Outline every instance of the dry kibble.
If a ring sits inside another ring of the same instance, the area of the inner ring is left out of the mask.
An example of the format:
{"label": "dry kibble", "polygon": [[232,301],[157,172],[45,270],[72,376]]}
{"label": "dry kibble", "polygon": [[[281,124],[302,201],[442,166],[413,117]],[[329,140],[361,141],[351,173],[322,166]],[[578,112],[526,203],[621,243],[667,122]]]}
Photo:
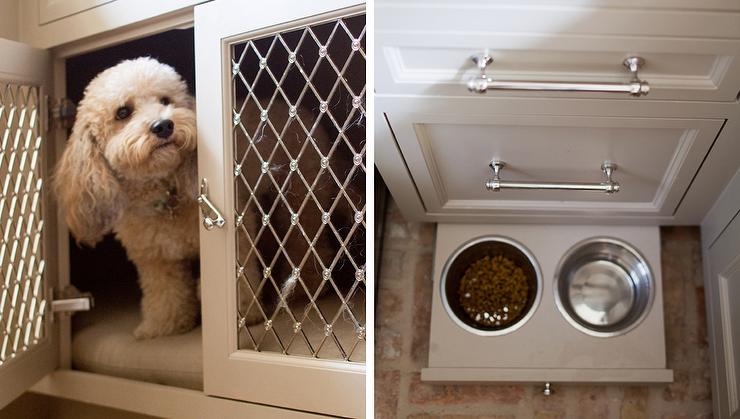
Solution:
{"label": "dry kibble", "polygon": [[486,256],[472,263],[465,272],[460,282],[459,293],[460,303],[467,315],[475,322],[486,327],[503,327],[516,321],[523,315],[522,311],[527,307],[530,289],[524,270],[509,259],[500,254],[494,257]]}

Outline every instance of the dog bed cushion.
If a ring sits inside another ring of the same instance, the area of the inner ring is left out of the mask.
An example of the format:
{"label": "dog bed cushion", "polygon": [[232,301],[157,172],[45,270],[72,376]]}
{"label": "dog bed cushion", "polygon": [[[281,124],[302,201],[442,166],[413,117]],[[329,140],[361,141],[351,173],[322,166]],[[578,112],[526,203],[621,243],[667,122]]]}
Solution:
{"label": "dog bed cushion", "polygon": [[120,302],[111,304],[101,301],[93,312],[87,313],[75,323],[72,345],[72,356],[73,368],[85,371],[162,384],[200,390],[203,382],[201,328],[199,327],[185,334],[145,340],[135,340],[132,333],[141,319],[137,301],[127,301],[126,305]]}
{"label": "dog bed cushion", "polygon": [[[73,368],[84,371],[173,386],[201,390],[203,381],[201,327],[197,328],[185,334],[145,340],[134,340],[133,332],[140,320],[139,302],[140,298],[138,290],[110,283],[107,289],[93,292],[96,297],[95,306],[90,312],[76,313],[73,319],[72,358]],[[349,319],[341,319],[335,322],[334,334],[343,342],[352,342],[357,332]],[[305,320],[305,331],[313,343],[320,342],[323,335],[322,321],[313,315]],[[327,314],[340,312],[341,302],[337,299],[326,296],[317,303]],[[328,339],[319,352],[321,358],[336,359],[340,357],[336,346]],[[278,316],[273,324],[275,329],[292,331],[292,321],[286,316]],[[268,333],[260,349],[270,352],[280,352],[279,344],[269,338],[273,335]],[[364,342],[358,342],[353,351],[352,361],[363,362],[365,358]],[[265,334],[265,324],[255,324],[249,328],[254,338]],[[291,353],[303,355],[300,351],[302,340],[297,338],[291,347]],[[240,347],[247,348],[252,347],[244,333],[239,333]],[[355,308],[364,319],[364,307]]]}

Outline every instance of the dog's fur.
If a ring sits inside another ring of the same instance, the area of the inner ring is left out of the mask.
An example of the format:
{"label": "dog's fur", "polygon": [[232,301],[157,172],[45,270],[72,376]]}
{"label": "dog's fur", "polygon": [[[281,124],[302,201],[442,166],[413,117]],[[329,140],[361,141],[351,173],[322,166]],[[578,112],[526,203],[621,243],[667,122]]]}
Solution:
{"label": "dog's fur", "polygon": [[[186,84],[173,68],[149,58],[124,61],[102,72],[90,82],[78,107],[77,116],[71,135],[54,177],[54,186],[69,228],[79,242],[93,246],[112,230],[125,248],[128,256],[136,265],[143,294],[141,306],[142,320],[134,332],[136,338],[147,338],[185,332],[196,326],[199,312],[195,281],[192,277],[191,262],[198,257],[198,206],[195,200],[197,184],[196,145],[196,122],[193,99],[188,93]],[[151,125],[160,118],[174,121],[174,131],[168,144],[150,131]],[[116,120],[116,110],[125,105],[134,111],[127,119]],[[162,103],[162,98],[168,98],[170,104]]]}

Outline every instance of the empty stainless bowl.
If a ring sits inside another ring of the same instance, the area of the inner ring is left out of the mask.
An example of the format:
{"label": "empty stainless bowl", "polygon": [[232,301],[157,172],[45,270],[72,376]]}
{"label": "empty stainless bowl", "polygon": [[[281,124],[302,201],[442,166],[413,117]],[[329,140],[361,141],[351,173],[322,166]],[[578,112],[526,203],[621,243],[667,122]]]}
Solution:
{"label": "empty stainless bowl", "polygon": [[[448,259],[442,271],[440,290],[444,308],[452,320],[462,328],[472,333],[484,336],[502,335],[514,331],[523,325],[531,318],[540,302],[542,290],[542,277],[540,269],[530,251],[521,244],[512,239],[501,236],[485,236],[468,241],[457,249]],[[483,325],[470,318],[462,306],[459,293],[461,280],[471,264],[486,256],[494,257],[501,254],[512,261],[523,270],[528,282],[529,291],[526,303],[518,318],[508,321],[506,325],[494,326]]]}
{"label": "empty stainless bowl", "polygon": [[624,334],[640,323],[648,313],[653,300],[654,288],[654,280],[649,266],[643,257],[633,248],[625,242],[611,238],[593,238],[581,242],[572,247],[562,258],[556,271],[554,288],[556,303],[560,311],[568,322],[581,331],[593,336],[607,337]]}

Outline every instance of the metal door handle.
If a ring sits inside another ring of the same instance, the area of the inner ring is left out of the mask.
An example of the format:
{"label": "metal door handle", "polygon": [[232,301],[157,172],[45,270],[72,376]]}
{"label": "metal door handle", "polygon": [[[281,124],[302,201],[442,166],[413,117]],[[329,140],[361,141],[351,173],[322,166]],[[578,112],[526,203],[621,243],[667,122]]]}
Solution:
{"label": "metal door handle", "polygon": [[221,213],[212,202],[208,199],[208,188],[207,179],[203,178],[200,187],[200,194],[197,198],[197,202],[199,203],[203,216],[203,224],[206,230],[212,230],[214,227],[223,228],[226,222]]}
{"label": "metal door handle", "polygon": [[467,83],[470,92],[485,93],[489,90],[518,90],[541,91],[588,92],[617,93],[626,93],[635,97],[646,95],[650,92],[649,82],[639,79],[638,71],[644,63],[644,59],[637,56],[632,56],[625,59],[623,63],[631,75],[630,81],[624,83],[606,82],[597,83],[585,82],[532,81],[511,81],[495,80],[486,74],[487,67],[493,62],[493,58],[486,53],[475,54],[471,59],[476,65],[480,72],[479,76],[473,77]]}
{"label": "metal door handle", "polygon": [[94,305],[94,299],[91,293],[88,292],[84,293],[80,292],[78,289],[71,285],[67,285],[66,287],[54,293],[54,297],[51,303],[51,308],[54,313],[69,313],[81,311],[89,311]]}
{"label": "metal door handle", "polygon": [[485,183],[486,188],[491,191],[497,192],[503,189],[534,189],[557,190],[585,190],[602,191],[608,194],[619,192],[620,188],[620,184],[612,179],[612,174],[617,168],[616,164],[609,162],[603,162],[601,169],[605,176],[605,181],[597,183],[559,182],[542,182],[520,181],[511,181],[501,180],[500,173],[503,168],[507,164],[498,160],[493,160],[489,165],[495,175],[492,179],[488,179]]}

